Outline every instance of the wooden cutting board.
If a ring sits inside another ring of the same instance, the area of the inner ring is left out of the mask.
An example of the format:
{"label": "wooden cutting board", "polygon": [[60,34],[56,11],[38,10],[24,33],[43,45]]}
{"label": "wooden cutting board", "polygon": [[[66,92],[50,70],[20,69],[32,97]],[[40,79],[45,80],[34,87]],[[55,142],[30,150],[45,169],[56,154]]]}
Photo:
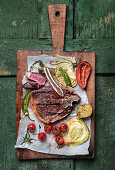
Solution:
{"label": "wooden cutting board", "polygon": [[88,83],[86,90],[86,91],[90,105],[93,107],[93,113],[91,117],[91,137],[89,149],[89,155],[83,155],[67,156],[63,156],[50,154],[46,154],[32,151],[27,149],[17,149],[17,157],[20,159],[31,159],[50,158],[93,158],[94,156],[95,149],[94,142],[95,122],[95,53],[93,52],[68,52],[63,51],[64,47],[65,24],[66,20],[66,5],[64,4],[57,4],[53,5],[48,5],[49,19],[51,31],[52,41],[52,51],[43,51],[23,50],[18,50],[17,55],[17,83],[16,102],[16,133],[18,137],[19,122],[20,120],[20,115],[22,103],[23,96],[22,87],[22,80],[24,75],[27,70],[27,57],[30,56],[34,56],[32,57],[42,54],[46,54],[50,55],[57,54],[64,56],[72,56],[76,58],[77,61],[80,57],[82,62],[83,60],[87,61],[91,64],[92,68],[91,74]]}

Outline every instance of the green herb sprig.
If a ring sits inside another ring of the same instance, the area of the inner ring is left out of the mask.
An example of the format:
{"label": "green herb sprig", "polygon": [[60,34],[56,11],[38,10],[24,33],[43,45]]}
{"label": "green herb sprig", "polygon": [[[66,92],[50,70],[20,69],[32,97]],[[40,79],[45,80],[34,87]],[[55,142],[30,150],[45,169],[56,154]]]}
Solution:
{"label": "green herb sprig", "polygon": [[75,69],[81,61],[81,58],[79,58],[78,61],[77,60],[74,64],[72,61],[73,71],[75,71]]}
{"label": "green herb sprig", "polygon": [[78,64],[76,60],[76,63],[72,63],[73,69],[73,71],[75,71],[75,67],[76,68]]}
{"label": "green herb sprig", "polygon": [[21,144],[22,146],[22,144],[27,142],[28,143],[30,144],[34,142],[31,141],[35,140],[36,142],[36,139],[30,137],[30,135],[28,130],[28,128],[23,141]]}
{"label": "green herb sprig", "polygon": [[35,61],[30,68],[30,71],[34,70],[32,69],[35,68],[39,70],[39,74],[45,75],[44,74],[43,69],[41,69],[33,66],[35,66],[35,64],[39,63],[39,64],[42,68],[45,67],[45,66],[41,60],[37,60],[39,61]]}

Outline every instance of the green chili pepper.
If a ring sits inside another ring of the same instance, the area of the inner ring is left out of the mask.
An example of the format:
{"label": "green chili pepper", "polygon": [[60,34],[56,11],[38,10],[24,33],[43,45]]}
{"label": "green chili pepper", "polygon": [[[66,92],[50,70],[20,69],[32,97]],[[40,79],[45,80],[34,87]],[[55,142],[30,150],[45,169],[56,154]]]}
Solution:
{"label": "green chili pepper", "polygon": [[61,71],[61,72],[64,77],[65,83],[66,81],[67,86],[71,86],[71,81],[66,71],[61,67],[60,66],[59,71]]}
{"label": "green chili pepper", "polygon": [[27,112],[29,100],[30,98],[30,92],[27,92],[23,99],[22,104],[22,110],[24,114]]}
{"label": "green chili pepper", "polygon": [[[25,116],[28,116],[29,119],[31,120],[29,116],[28,109],[28,107],[30,96],[30,92],[27,92],[23,99],[22,104],[22,110]],[[33,120],[32,119],[32,121],[33,121]]]}

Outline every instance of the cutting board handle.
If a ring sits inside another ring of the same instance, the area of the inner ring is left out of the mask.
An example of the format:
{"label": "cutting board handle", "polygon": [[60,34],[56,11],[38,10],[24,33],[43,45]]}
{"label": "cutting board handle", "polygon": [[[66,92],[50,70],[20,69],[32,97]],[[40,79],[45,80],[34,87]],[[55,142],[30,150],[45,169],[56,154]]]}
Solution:
{"label": "cutting board handle", "polygon": [[52,5],[48,5],[49,20],[50,24],[51,33],[52,39],[52,47],[54,52],[59,51],[57,52],[61,51],[59,52],[63,51],[64,45],[65,28],[66,16],[66,4],[50,4]]}

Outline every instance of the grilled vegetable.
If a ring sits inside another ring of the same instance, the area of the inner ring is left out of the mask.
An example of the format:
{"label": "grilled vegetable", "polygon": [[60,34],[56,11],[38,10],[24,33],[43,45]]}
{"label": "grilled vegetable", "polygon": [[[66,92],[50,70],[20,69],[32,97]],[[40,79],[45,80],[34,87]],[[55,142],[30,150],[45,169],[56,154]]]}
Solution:
{"label": "grilled vegetable", "polygon": [[[75,87],[77,84],[75,72],[73,71],[73,67],[71,63],[63,63],[59,64],[55,69],[55,72],[57,80],[61,83],[59,84],[61,84],[66,87],[68,82],[68,80],[66,83],[66,79],[67,81],[69,76],[69,82],[72,87]],[[63,75],[62,72],[64,72],[60,70],[64,69],[67,74],[65,75],[65,74]],[[64,75],[66,76],[65,77],[65,79],[64,79]],[[61,69],[59,68],[63,68]]]}
{"label": "grilled vegetable", "polygon": [[86,125],[82,119],[75,117],[71,118],[67,123],[68,127],[68,133],[66,137],[65,136],[64,141],[65,145],[66,145],[71,148],[71,147],[82,144],[83,143],[87,141],[89,137],[89,131]]}
{"label": "grilled vegetable", "polygon": [[84,105],[79,106],[77,110],[77,115],[79,118],[83,118],[88,117],[92,114],[92,109],[91,105],[87,104],[82,104]]}
{"label": "grilled vegetable", "polygon": [[62,74],[64,77],[65,82],[67,86],[71,86],[71,81],[66,71],[61,67],[60,66],[59,70]]}
{"label": "grilled vegetable", "polygon": [[63,60],[59,60],[57,61],[50,61],[50,64],[53,65],[57,65],[63,63],[69,63],[67,62],[71,63],[69,61]]}
{"label": "grilled vegetable", "polygon": [[73,61],[67,58],[61,56],[57,54],[54,54],[54,57],[61,59],[63,59],[69,62],[73,63]]}
{"label": "grilled vegetable", "polygon": [[30,97],[30,92],[26,93],[26,94],[23,99],[22,104],[22,110],[24,114],[26,113],[28,109],[28,105]]}
{"label": "grilled vegetable", "polygon": [[[28,107],[30,96],[30,92],[27,92],[23,99],[22,104],[22,110],[25,116],[27,116],[31,121],[30,115],[29,117]],[[33,119],[32,121],[34,121]]]}
{"label": "grilled vegetable", "polygon": [[57,54],[55,54],[54,57],[61,59],[65,59],[63,60],[55,61],[51,61],[50,64],[52,65],[56,65],[62,63],[71,63],[73,68],[73,72],[77,66],[79,62],[76,61],[75,63],[71,60],[67,58],[61,56]]}
{"label": "grilled vegetable", "polygon": [[84,89],[85,88],[86,88],[87,83],[90,73],[91,69],[91,65],[87,62],[86,61],[82,61],[77,67],[76,72],[76,79],[80,87]]}

